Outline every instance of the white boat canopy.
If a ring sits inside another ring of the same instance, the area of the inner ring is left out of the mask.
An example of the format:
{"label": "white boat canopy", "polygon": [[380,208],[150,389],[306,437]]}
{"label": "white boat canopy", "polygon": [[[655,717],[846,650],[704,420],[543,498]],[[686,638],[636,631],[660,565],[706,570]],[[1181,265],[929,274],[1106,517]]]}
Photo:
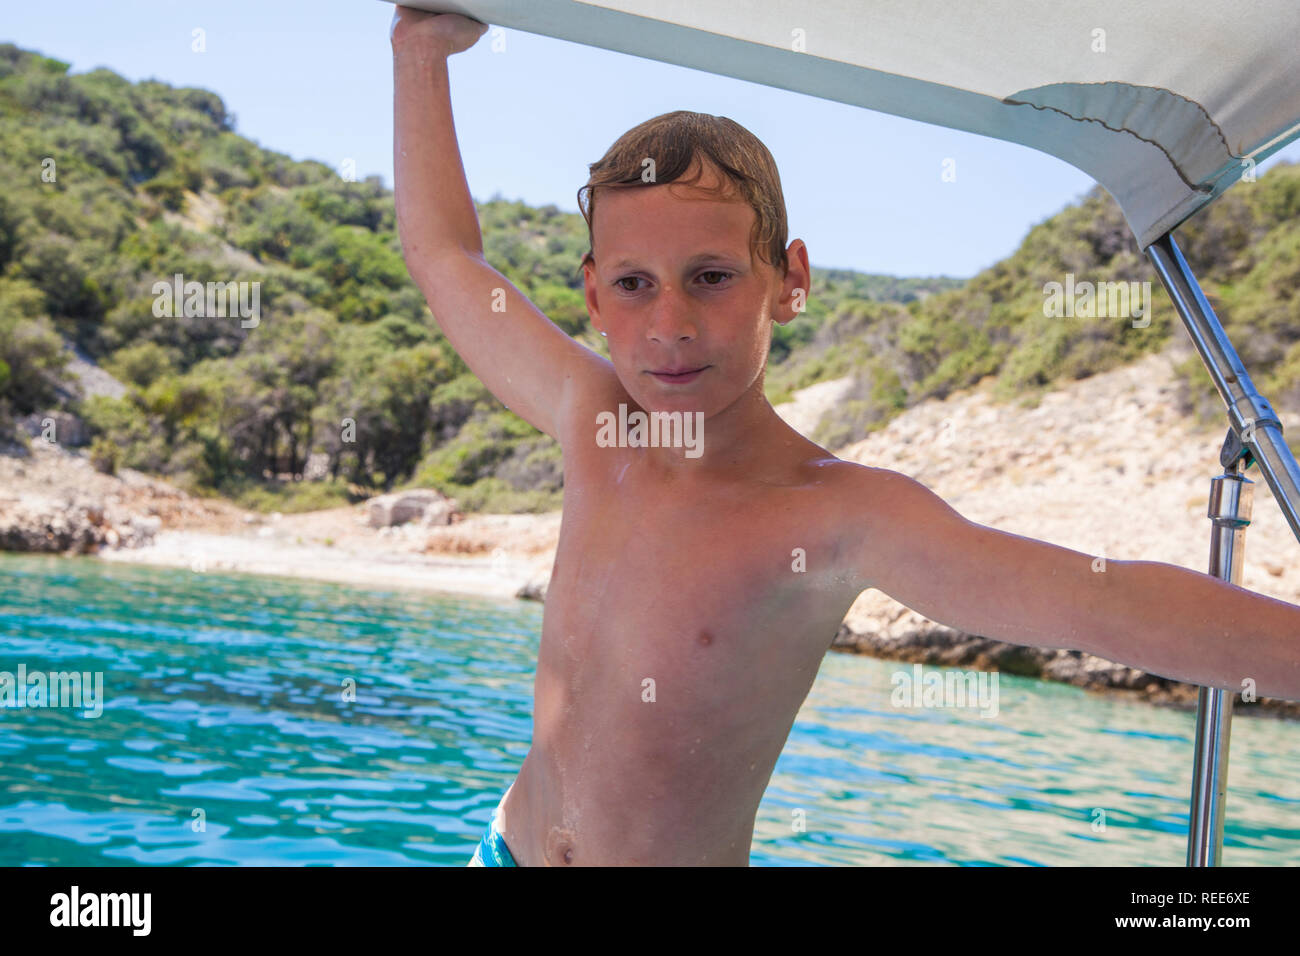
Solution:
{"label": "white boat canopy", "polygon": [[1300,4],[1295,0],[1095,0],[1074,3],[1039,0],[816,0],[443,0],[407,0],[412,7],[462,13],[484,22],[721,74],[1018,143],[1055,155],[1090,175],[1116,198],[1143,249],[1225,190],[1258,162],[1300,135]]}

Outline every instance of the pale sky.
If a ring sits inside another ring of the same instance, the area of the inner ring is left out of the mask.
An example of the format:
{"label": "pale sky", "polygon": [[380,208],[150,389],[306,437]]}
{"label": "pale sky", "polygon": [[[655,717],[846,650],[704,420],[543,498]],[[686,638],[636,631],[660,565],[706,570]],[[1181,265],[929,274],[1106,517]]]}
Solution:
{"label": "pale sky", "polygon": [[[453,109],[471,193],[480,201],[500,196],[577,212],[576,194],[591,164],[627,129],[657,114],[681,108],[728,116],[755,133],[774,154],[782,177],[792,238],[805,239],[813,265],[901,275],[968,276],[1013,252],[1029,229],[1089,190],[1091,178],[1060,160],[1023,147],[772,88],[507,29],[504,52],[491,52],[491,33],[451,61]],[[105,66],[133,80],[155,78],[174,85],[206,87],[223,97],[240,133],[269,149],[335,166],[352,158],[359,177],[376,174],[392,185],[392,76],[388,29],[394,8],[381,0],[66,0],[55,5],[15,2],[6,4],[0,39],[71,63],[74,73]],[[1294,144],[1258,167],[1261,176],[1279,159],[1300,160],[1300,144]],[[956,182],[941,180],[943,160],[955,159]],[[205,52],[192,50],[195,29],[204,30]]]}

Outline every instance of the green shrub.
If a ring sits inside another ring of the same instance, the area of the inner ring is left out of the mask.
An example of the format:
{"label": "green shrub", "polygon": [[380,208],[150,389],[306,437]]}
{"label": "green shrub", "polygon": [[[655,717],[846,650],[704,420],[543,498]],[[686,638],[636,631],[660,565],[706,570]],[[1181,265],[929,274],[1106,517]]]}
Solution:
{"label": "green shrub", "polygon": [[245,480],[231,483],[226,489],[236,503],[246,509],[268,514],[278,511],[285,514],[305,512],[347,506],[352,500],[345,481],[328,479],[319,481],[304,481],[282,482]]}
{"label": "green shrub", "polygon": [[121,462],[121,452],[116,442],[99,435],[93,439],[89,452],[89,458],[92,465],[99,472],[110,475],[116,474]]}

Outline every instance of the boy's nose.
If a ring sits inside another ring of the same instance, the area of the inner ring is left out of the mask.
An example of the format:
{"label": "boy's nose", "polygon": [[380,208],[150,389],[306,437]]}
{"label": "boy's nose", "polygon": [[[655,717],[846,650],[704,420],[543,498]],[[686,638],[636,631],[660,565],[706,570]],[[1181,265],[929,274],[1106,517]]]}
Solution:
{"label": "boy's nose", "polygon": [[697,334],[696,324],[688,309],[679,304],[661,299],[656,308],[651,313],[651,317],[646,333],[648,339],[660,343],[687,341],[693,340]]}
{"label": "boy's nose", "polygon": [[648,339],[659,344],[692,341],[695,337],[695,332],[693,328],[683,327],[676,332],[653,327],[647,334]]}

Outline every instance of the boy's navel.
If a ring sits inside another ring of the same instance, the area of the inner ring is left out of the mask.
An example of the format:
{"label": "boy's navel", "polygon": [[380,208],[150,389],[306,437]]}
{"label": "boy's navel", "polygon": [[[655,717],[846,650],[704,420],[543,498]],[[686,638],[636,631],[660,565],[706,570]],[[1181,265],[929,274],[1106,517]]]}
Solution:
{"label": "boy's navel", "polygon": [[549,831],[545,853],[545,860],[552,865],[571,865],[575,859],[574,832],[566,827],[555,826]]}

